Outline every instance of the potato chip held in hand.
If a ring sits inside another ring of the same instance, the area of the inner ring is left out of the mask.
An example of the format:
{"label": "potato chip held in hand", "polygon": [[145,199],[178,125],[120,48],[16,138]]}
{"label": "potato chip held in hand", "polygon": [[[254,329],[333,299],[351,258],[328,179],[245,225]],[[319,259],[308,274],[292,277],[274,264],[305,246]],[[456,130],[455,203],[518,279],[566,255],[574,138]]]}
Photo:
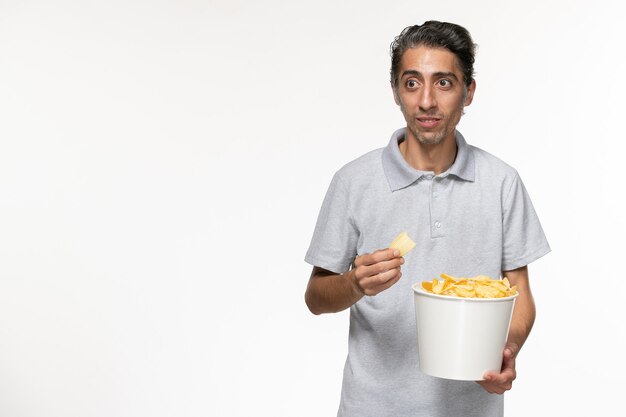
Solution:
{"label": "potato chip held in hand", "polygon": [[512,296],[518,293],[515,285],[511,287],[507,278],[499,279],[492,279],[484,275],[468,278],[456,278],[446,274],[439,275],[444,281],[437,279],[422,282],[422,288],[428,292],[435,294],[453,296],[465,298],[500,298]]}
{"label": "potato chip held in hand", "polygon": [[409,237],[405,231],[401,233],[393,240],[389,246],[389,248],[398,250],[401,256],[403,256],[412,250],[417,244]]}

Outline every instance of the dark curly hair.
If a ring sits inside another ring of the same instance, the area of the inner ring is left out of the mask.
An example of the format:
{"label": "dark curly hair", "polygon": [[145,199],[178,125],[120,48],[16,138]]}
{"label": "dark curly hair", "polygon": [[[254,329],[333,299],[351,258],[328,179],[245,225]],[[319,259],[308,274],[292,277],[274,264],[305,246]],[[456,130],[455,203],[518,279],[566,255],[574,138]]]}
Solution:
{"label": "dark curly hair", "polygon": [[455,54],[463,74],[464,82],[467,87],[471,84],[474,74],[473,66],[475,59],[475,52],[477,45],[473,43],[472,39],[468,31],[464,27],[451,23],[435,21],[427,21],[421,25],[416,25],[407,27],[395,38],[390,47],[391,57],[391,69],[390,73],[392,85],[397,88],[397,78],[401,60],[404,53],[407,49],[413,48],[423,45],[431,47],[435,47],[444,48]]}

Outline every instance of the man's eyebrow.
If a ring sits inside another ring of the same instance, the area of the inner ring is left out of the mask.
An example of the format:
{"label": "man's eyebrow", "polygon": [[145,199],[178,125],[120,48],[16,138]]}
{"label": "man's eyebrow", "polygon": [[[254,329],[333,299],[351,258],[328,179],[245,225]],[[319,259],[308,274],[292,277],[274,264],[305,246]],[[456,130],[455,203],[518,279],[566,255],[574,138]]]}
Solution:
{"label": "man's eyebrow", "polygon": [[406,70],[401,74],[401,78],[403,78],[408,75],[411,75],[419,77],[422,76],[421,72],[420,72],[416,70]]}
{"label": "man's eyebrow", "polygon": [[437,78],[442,78],[446,77],[456,79],[454,80],[458,80],[457,76],[452,72],[436,72],[432,75]]}
{"label": "man's eyebrow", "polygon": [[[445,77],[452,78],[458,81],[458,77],[452,72],[449,72],[439,71],[432,74],[432,76],[436,78],[443,78]],[[406,76],[412,76],[423,77],[422,73],[420,71],[414,70],[407,70],[402,73],[401,78],[403,78]]]}

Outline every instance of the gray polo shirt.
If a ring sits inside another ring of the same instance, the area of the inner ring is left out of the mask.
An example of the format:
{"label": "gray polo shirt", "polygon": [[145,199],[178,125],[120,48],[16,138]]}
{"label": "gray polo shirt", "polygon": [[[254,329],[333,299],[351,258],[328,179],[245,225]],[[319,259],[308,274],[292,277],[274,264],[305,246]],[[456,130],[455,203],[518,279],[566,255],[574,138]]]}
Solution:
{"label": "gray polo shirt", "polygon": [[468,145],[460,132],[456,133],[457,155],[454,163],[447,171],[438,175],[413,169],[402,157],[398,145],[404,138],[405,127],[394,133],[387,147],[370,152],[344,166],[334,175],[321,208],[313,236],[305,261],[313,265],[339,273],[347,272],[356,256],[387,247],[396,235],[405,230],[418,245],[405,257],[402,277],[394,286],[373,297],[365,296],[350,308],[349,350],[344,370],[342,393],[338,415],[343,417],[424,416],[499,416],[503,414],[503,396],[488,393],[474,382],[448,380],[425,375],[419,370],[412,284],[437,277],[442,273],[459,276],[487,275],[496,278],[504,271],[524,266],[548,253],[550,249],[530,199],[518,174],[513,168],[481,149]]}

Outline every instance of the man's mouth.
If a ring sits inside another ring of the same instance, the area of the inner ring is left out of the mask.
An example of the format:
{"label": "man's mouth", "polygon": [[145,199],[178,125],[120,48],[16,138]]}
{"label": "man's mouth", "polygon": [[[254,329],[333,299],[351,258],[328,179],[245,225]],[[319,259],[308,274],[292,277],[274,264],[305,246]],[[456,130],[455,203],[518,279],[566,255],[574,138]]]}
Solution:
{"label": "man's mouth", "polygon": [[432,117],[417,117],[416,119],[418,124],[422,127],[425,128],[432,128],[436,126],[440,123],[441,119],[442,118]]}

